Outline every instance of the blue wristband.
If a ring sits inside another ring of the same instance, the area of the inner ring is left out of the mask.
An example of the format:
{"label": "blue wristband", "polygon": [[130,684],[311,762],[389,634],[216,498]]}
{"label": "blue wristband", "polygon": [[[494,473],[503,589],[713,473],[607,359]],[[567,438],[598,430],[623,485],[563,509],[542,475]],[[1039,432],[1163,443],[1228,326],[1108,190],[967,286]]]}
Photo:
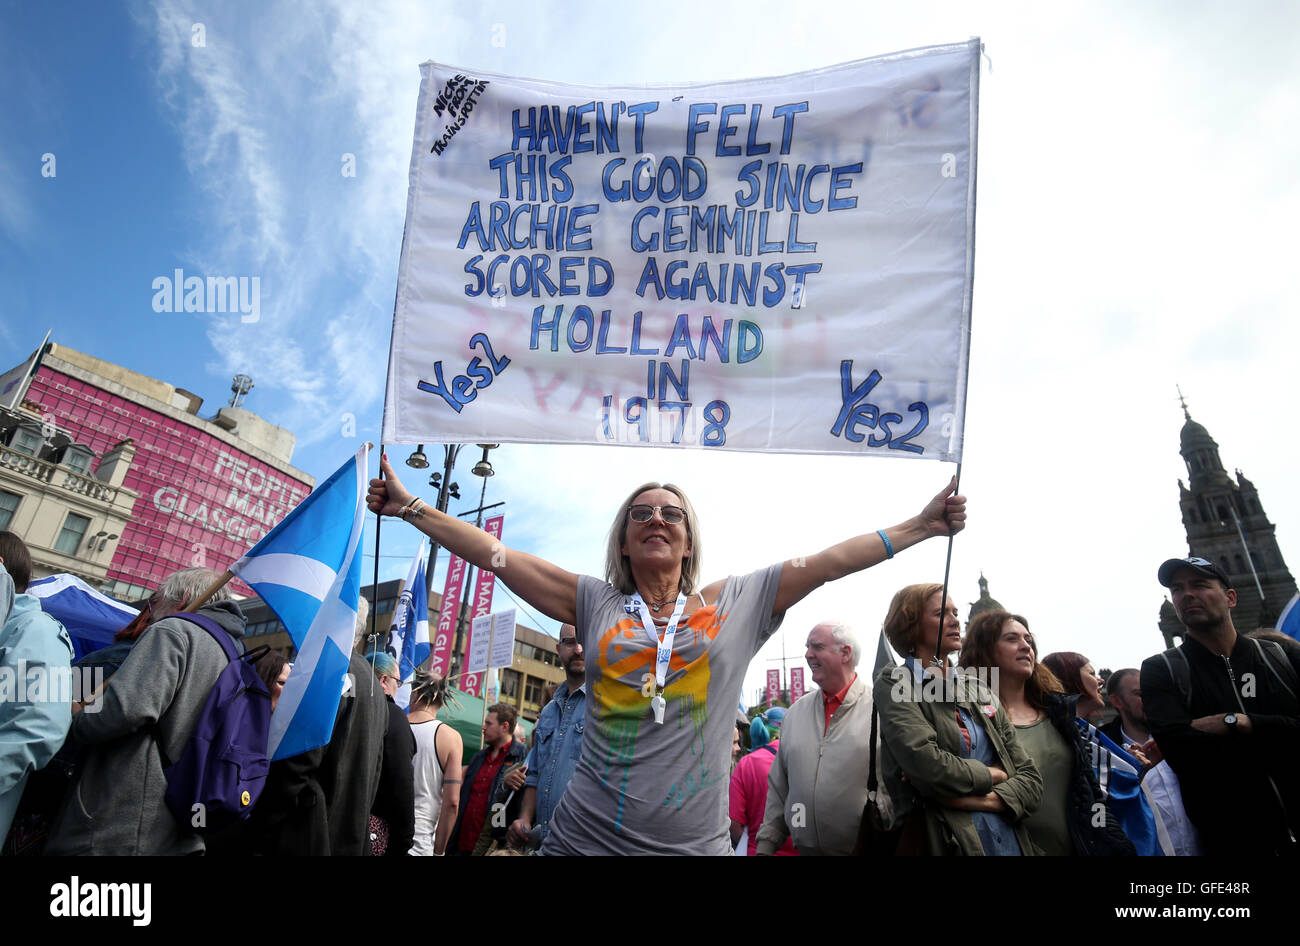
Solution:
{"label": "blue wristband", "polygon": [[877,534],[881,537],[886,553],[887,559],[892,559],[895,553],[889,538],[883,530],[877,530]]}

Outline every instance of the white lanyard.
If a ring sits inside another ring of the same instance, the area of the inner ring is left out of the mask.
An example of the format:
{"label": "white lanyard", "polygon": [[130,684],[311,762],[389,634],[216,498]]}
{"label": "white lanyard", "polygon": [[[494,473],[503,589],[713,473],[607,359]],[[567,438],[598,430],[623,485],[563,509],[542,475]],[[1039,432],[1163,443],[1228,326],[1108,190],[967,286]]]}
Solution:
{"label": "white lanyard", "polygon": [[655,670],[653,678],[647,680],[642,692],[651,699],[651,707],[654,714],[656,723],[662,724],[664,711],[666,703],[660,692],[664,687],[667,674],[669,670],[676,630],[687,601],[687,597],[679,592],[674,611],[665,630],[661,642],[648,608],[638,592],[634,592],[630,600],[630,607],[639,611],[644,627],[656,646]]}

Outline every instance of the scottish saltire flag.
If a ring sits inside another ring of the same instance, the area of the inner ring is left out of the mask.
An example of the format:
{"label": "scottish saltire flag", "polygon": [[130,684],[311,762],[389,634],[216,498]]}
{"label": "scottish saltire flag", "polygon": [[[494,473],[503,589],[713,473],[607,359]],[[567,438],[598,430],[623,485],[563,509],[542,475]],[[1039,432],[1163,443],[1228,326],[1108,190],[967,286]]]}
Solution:
{"label": "scottish saltire flag", "polygon": [[1081,731],[1100,786],[1107,798],[1109,807],[1140,856],[1156,856],[1164,854],[1159,843],[1155,818],[1147,799],[1141,788],[1142,764],[1085,720],[1075,719]]}
{"label": "scottish saltire flag", "polygon": [[431,650],[429,632],[425,554],[425,544],[423,540],[410,568],[404,587],[396,606],[387,649],[397,659],[399,674],[404,682],[395,695],[395,702],[404,709],[408,708],[411,688],[410,682],[417,667],[427,660]]}
{"label": "scottish saltire flag", "polygon": [[138,616],[138,611],[99,592],[77,577],[67,574],[57,574],[46,578],[30,581],[27,593],[40,598],[42,610],[62,623],[73,639],[76,660],[87,653],[112,644],[114,635]]}
{"label": "scottish saltire flag", "polygon": [[1300,594],[1296,594],[1286,606],[1279,617],[1276,628],[1280,632],[1286,634],[1294,639],[1300,640]]}
{"label": "scottish saltire flag", "polygon": [[326,744],[330,738],[352,652],[360,586],[361,542],[365,505],[369,444],[364,444],[357,454],[310,494],[230,570],[261,596],[281,619],[299,653],[271,719],[268,751],[273,761],[294,756]]}

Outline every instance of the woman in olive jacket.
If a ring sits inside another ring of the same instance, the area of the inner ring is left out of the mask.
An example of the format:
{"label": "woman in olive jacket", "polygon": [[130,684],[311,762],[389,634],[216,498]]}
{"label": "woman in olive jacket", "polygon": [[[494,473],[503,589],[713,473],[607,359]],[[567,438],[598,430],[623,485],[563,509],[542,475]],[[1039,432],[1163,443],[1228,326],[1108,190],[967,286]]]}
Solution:
{"label": "woman in olive jacket", "polygon": [[1040,854],[1025,828],[1024,819],[1038,807],[1043,787],[1038,769],[1017,741],[1015,731],[990,689],[978,676],[950,668],[944,658],[961,648],[961,634],[955,606],[946,598],[940,606],[942,589],[938,584],[909,585],[895,595],[883,629],[891,644],[906,658],[902,667],[885,667],[875,680],[876,705],[880,714],[884,779],[904,830],[899,852],[937,855]]}
{"label": "woman in olive jacket", "polygon": [[1034,759],[1044,781],[1044,795],[1038,810],[1030,816],[1026,825],[1035,844],[1051,855],[1137,855],[1133,844],[1123,832],[1099,784],[1075,718],[1076,696],[1065,696],[1061,682],[1038,660],[1036,645],[1025,618],[999,609],[981,613],[970,622],[959,662],[963,668],[996,668],[999,700],[1017,732],[1021,743]]}

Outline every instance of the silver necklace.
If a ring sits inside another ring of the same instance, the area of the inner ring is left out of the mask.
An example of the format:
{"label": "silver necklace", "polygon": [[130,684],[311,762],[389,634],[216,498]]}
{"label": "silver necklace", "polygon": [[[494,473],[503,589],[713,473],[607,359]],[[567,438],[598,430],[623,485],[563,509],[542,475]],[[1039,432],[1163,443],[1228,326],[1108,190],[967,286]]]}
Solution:
{"label": "silver necklace", "polygon": [[676,600],[675,596],[665,599],[656,603],[651,602],[647,602],[652,611],[659,613],[667,604]]}

